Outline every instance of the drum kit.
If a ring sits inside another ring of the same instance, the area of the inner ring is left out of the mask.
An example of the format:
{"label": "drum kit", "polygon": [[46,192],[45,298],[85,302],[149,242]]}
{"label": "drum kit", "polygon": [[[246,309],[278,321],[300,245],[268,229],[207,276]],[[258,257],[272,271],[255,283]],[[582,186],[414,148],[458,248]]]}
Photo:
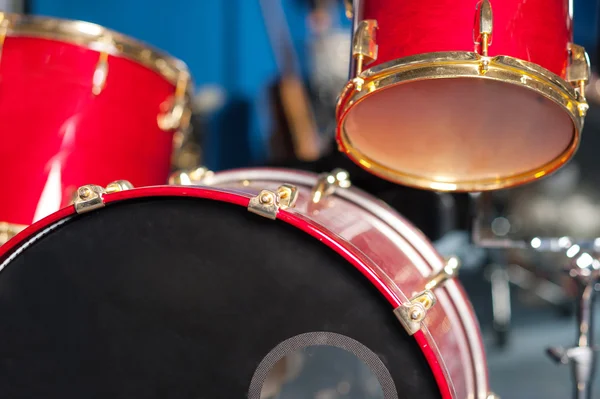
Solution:
{"label": "drum kit", "polygon": [[[309,347],[330,346],[352,353],[369,367],[380,386],[373,398],[498,398],[490,389],[481,333],[469,300],[456,277],[461,262],[456,256],[443,259],[419,230],[386,204],[351,185],[351,176],[340,168],[319,175],[289,169],[253,168],[213,172],[201,167],[172,173],[172,158],[189,135],[193,81],[184,63],[131,38],[90,23],[2,13],[0,20],[0,108],[6,128],[0,137],[3,189],[0,195],[0,390],[6,398],[37,397],[55,398],[104,397],[258,398],[277,397],[277,384],[268,383],[269,372],[286,356]],[[435,2],[346,0],[346,13],[353,21],[350,79],[338,97],[336,139],[340,150],[368,172],[396,183],[435,191],[479,193],[522,185],[552,173],[568,162],[579,146],[587,104],[584,91],[591,69],[585,49],[572,43],[572,6],[569,1],[469,0]],[[581,336],[575,349],[550,351],[558,361],[574,364],[577,399],[590,399],[594,352],[591,331],[591,306],[600,263],[591,251],[572,256],[571,275],[581,286]],[[351,381],[337,388],[335,399],[352,390]]]}

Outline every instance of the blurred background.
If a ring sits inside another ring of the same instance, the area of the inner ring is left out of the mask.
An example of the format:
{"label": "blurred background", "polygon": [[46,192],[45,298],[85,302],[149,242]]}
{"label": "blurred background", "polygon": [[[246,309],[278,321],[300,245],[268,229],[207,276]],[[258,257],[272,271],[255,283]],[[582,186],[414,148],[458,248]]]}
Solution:
{"label": "blurred background", "polygon": [[[347,77],[350,49],[350,22],[346,19],[342,0],[120,0],[32,0],[28,1],[0,1],[0,9],[93,22],[129,35],[168,52],[188,64],[196,85],[193,139],[179,164],[183,166],[200,163],[213,170],[262,165],[281,165],[322,172],[340,166],[350,169],[355,184],[392,204],[431,238],[441,252],[461,252],[465,265],[462,277],[480,320],[488,352],[492,389],[504,399],[569,398],[572,388],[569,368],[553,363],[544,352],[549,345],[572,345],[576,337],[574,289],[563,271],[568,258],[563,254],[547,254],[528,249],[488,249],[476,247],[471,241],[475,197],[433,193],[391,185],[358,170],[335,151],[333,144],[335,100]],[[492,239],[505,239],[517,242],[530,242],[533,237],[558,237],[566,235],[592,241],[600,236],[600,166],[597,150],[600,146],[600,82],[593,80],[588,88],[589,110],[581,147],[574,161],[554,176],[525,187],[494,193],[480,210],[481,230]],[[575,42],[587,48],[594,70],[598,64],[598,5],[596,0],[574,0]]]}

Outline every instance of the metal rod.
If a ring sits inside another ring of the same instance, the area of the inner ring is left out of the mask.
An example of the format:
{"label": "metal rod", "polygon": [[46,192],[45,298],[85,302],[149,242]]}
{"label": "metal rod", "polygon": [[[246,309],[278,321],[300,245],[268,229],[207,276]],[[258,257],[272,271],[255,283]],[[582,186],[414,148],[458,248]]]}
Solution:
{"label": "metal rod", "polygon": [[592,399],[592,385],[596,359],[593,341],[593,308],[595,296],[595,285],[597,282],[597,278],[588,277],[581,279],[577,279],[579,287],[579,302],[577,311],[578,329],[579,336],[577,342],[577,346],[573,348],[572,367],[574,382],[574,399]]}

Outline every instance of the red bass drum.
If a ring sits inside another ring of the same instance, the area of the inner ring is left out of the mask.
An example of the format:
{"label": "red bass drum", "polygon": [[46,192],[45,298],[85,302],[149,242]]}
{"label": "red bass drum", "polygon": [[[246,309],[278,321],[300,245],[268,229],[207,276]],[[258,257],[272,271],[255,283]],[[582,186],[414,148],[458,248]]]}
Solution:
{"label": "red bass drum", "polygon": [[572,43],[572,3],[568,0],[482,0],[440,0],[433,2],[417,0],[356,0],[347,7],[354,17],[353,61],[351,78],[339,99],[337,111],[338,126],[337,139],[341,150],[362,167],[387,180],[416,187],[444,191],[484,191],[523,184],[553,172],[572,157],[578,147],[585,114],[588,108],[584,92],[589,76],[589,60],[584,49]]}
{"label": "red bass drum", "polygon": [[190,76],[184,63],[123,35],[90,23],[40,17],[0,14],[1,61],[0,66],[0,116],[3,122],[0,137],[0,180],[4,188],[0,198],[0,242],[32,223],[70,203],[76,194],[76,188],[90,181],[105,185],[119,178],[125,178],[139,186],[165,184],[169,174],[173,149],[179,145],[189,123],[188,94]]}
{"label": "red bass drum", "polygon": [[489,398],[486,362],[477,321],[459,283],[453,277],[458,262],[453,258],[445,263],[420,232],[378,200],[348,186],[347,174],[340,170],[320,176],[288,170],[250,169],[203,175],[183,174],[179,180],[207,186],[170,186],[129,189],[121,183],[111,184],[108,195],[100,186],[83,186],[75,203],[32,225],[0,248],[0,387],[5,397],[78,398],[134,397],[223,398],[318,397],[319,392],[334,390],[354,399],[396,398]]}

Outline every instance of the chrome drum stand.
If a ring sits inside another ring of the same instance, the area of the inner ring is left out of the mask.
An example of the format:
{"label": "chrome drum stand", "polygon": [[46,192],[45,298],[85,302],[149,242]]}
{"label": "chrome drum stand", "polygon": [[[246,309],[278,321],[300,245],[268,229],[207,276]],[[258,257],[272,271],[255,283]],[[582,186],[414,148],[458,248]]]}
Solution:
{"label": "chrome drum stand", "polygon": [[596,359],[596,349],[594,345],[594,306],[595,294],[600,285],[600,261],[586,252],[579,254],[580,245],[574,244],[566,251],[566,255],[576,259],[568,265],[567,271],[577,285],[578,306],[577,310],[578,332],[578,338],[575,346],[567,349],[560,347],[552,347],[547,350],[549,356],[559,364],[570,364],[572,369],[574,382],[574,399],[591,399],[593,377],[595,373]]}
{"label": "chrome drum stand", "polygon": [[[474,201],[476,210],[474,217],[472,236],[473,242],[480,247],[499,250],[506,249],[520,249],[563,254],[568,261],[565,271],[577,285],[577,312],[578,338],[574,346],[566,349],[562,347],[551,347],[546,350],[551,359],[560,364],[569,364],[572,368],[574,387],[574,399],[592,399],[592,384],[596,370],[596,350],[593,333],[594,328],[594,302],[596,295],[596,291],[600,290],[600,238],[587,241],[583,240],[577,241],[568,237],[554,237],[550,238],[534,237],[529,240],[523,239],[509,239],[496,236],[491,232],[482,215],[487,211],[489,214],[489,198],[484,194],[476,193],[471,196]],[[547,298],[550,303],[555,302],[556,295],[551,295]]]}

